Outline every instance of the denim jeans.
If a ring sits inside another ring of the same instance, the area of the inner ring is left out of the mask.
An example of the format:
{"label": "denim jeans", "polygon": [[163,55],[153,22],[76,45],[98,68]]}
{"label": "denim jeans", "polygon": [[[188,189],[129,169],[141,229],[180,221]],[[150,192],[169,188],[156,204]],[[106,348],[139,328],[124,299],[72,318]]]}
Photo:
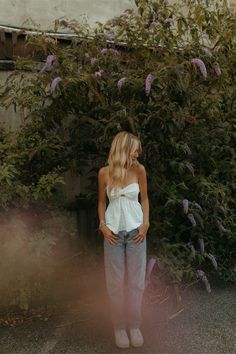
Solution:
{"label": "denim jeans", "polygon": [[[118,240],[116,244],[112,245],[104,238],[104,258],[106,282],[107,291],[109,296],[113,326],[116,329],[126,328],[126,324],[128,323],[129,328],[139,328],[142,322],[142,299],[145,286],[146,260],[146,238],[138,245],[133,241],[133,237],[139,233],[138,228],[128,232],[122,230],[118,234]],[[125,279],[127,283],[127,299],[125,295]]]}

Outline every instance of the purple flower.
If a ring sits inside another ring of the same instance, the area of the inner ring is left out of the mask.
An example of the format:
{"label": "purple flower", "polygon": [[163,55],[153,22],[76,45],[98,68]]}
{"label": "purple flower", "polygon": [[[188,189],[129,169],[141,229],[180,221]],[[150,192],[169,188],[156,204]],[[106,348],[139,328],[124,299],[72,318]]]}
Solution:
{"label": "purple flower", "polygon": [[46,62],[41,71],[42,72],[46,71],[50,71],[52,68],[53,63],[56,59],[56,56],[54,55],[48,55],[46,61]]}
{"label": "purple flower", "polygon": [[156,259],[152,258],[151,257],[148,261],[146,271],[145,283],[146,287],[150,282],[150,279],[152,271],[156,262]]}
{"label": "purple flower", "polygon": [[119,51],[114,49],[110,49],[109,51],[111,51],[109,52],[115,56],[120,56],[120,52]]}
{"label": "purple flower", "polygon": [[204,272],[205,271],[199,270],[197,270],[196,273],[197,273],[197,277],[202,280],[205,286],[208,293],[211,293],[211,288],[208,280]]}
{"label": "purple flower", "polygon": [[202,208],[198,203],[194,202],[193,205],[198,209],[199,209],[200,212],[203,212]]}
{"label": "purple flower", "polygon": [[102,54],[107,54],[109,51],[109,49],[107,48],[103,48],[101,51]]}
{"label": "purple flower", "polygon": [[98,61],[97,58],[93,57],[92,59],[91,57],[91,64],[92,66],[96,65],[97,61]]}
{"label": "purple flower", "polygon": [[101,54],[109,54],[109,53],[115,56],[119,56],[120,54],[118,50],[112,48],[108,49],[109,48],[104,48],[101,50]]}
{"label": "purple flower", "polygon": [[192,253],[192,257],[195,258],[196,252],[196,251],[193,244],[191,242],[188,244],[190,248]]}
{"label": "purple flower", "polygon": [[204,52],[208,57],[212,57],[213,55],[209,49],[205,47],[202,48],[202,49]]}
{"label": "purple flower", "polygon": [[218,76],[222,75],[221,74],[221,70],[220,66],[218,62],[214,62],[213,65],[215,71]]}
{"label": "purple flower", "polygon": [[226,229],[225,228],[219,220],[216,220],[216,224],[218,228],[221,232],[226,233],[229,231]]}
{"label": "purple flower", "polygon": [[202,239],[198,239],[198,240],[200,247],[201,254],[204,254],[205,250],[204,240]]}
{"label": "purple flower", "polygon": [[102,70],[98,70],[100,71],[96,71],[94,75],[95,75],[96,78],[100,78],[104,75],[104,71]]}
{"label": "purple flower", "polygon": [[194,217],[192,213],[188,214],[187,216],[193,227],[197,227],[195,226],[197,225]]}
{"label": "purple flower", "polygon": [[209,41],[209,35],[207,33],[203,33],[202,36],[202,38],[208,41]]}
{"label": "purple flower", "polygon": [[206,67],[204,63],[201,59],[197,58],[193,58],[192,60],[191,58],[191,62],[193,65],[197,65],[199,68],[204,78],[207,79],[207,72]]}
{"label": "purple flower", "polygon": [[152,23],[151,21],[151,26],[154,27],[158,25],[158,22],[157,21],[153,21]]}
{"label": "purple flower", "polygon": [[114,34],[109,33],[105,33],[104,36],[107,40],[112,41],[114,41]]}
{"label": "purple flower", "polygon": [[213,265],[213,266],[215,269],[216,271],[218,268],[218,266],[215,256],[211,254],[209,254],[208,253],[207,258],[210,259]]}
{"label": "purple flower", "polygon": [[146,95],[148,96],[150,94],[151,88],[154,78],[154,77],[151,73],[149,74],[148,74],[147,78],[146,76],[145,87]]}
{"label": "purple flower", "polygon": [[171,24],[175,21],[171,18],[166,18],[164,21],[165,24]]}
{"label": "purple flower", "polygon": [[128,14],[125,10],[124,12],[120,14],[120,17],[128,17]]}
{"label": "purple flower", "polygon": [[188,199],[183,199],[182,204],[184,212],[186,215],[188,213],[188,209],[189,203]]}
{"label": "purple flower", "polygon": [[125,78],[127,77],[124,77],[120,79],[117,83],[118,88],[120,91],[122,86],[123,86],[127,79]]}
{"label": "purple flower", "polygon": [[60,81],[61,83],[62,79],[61,77],[57,77],[55,78],[54,78],[51,84],[51,93],[53,93],[56,89]]}

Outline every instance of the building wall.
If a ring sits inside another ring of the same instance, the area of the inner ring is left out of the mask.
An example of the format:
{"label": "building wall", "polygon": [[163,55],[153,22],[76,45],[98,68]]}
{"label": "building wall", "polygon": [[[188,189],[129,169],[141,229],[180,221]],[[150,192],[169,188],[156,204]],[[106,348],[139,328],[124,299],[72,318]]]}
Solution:
{"label": "building wall", "polygon": [[101,0],[97,1],[93,0],[1,0],[0,20],[0,24],[4,25],[19,26],[32,27],[34,23],[26,23],[27,20],[31,20],[40,26],[41,29],[53,28],[54,20],[63,17],[73,20],[74,19],[79,20],[80,16],[86,15],[90,24],[92,24],[96,21],[103,22],[112,17],[119,14],[126,9],[134,6],[134,0]]}
{"label": "building wall", "polygon": [[[14,107],[12,106],[11,106],[6,110],[0,106],[0,125],[4,126],[7,128],[11,128],[9,129],[14,130],[20,127],[21,123],[21,115],[19,111],[15,111]],[[0,84],[1,84],[6,81],[7,77],[12,73],[12,71],[8,71],[0,70]]]}
{"label": "building wall", "polygon": [[[1,7],[0,12],[0,25],[5,25],[21,27],[23,26],[32,28],[35,24],[39,25],[41,29],[52,29],[54,24],[54,20],[60,18],[66,18],[70,20],[74,19],[79,20],[84,14],[92,26],[97,21],[103,22],[112,17],[119,14],[127,8],[131,8],[135,6],[135,0],[57,0],[1,0],[0,3]],[[228,0],[232,10],[236,12],[236,0]],[[169,0],[170,4],[179,0]]]}

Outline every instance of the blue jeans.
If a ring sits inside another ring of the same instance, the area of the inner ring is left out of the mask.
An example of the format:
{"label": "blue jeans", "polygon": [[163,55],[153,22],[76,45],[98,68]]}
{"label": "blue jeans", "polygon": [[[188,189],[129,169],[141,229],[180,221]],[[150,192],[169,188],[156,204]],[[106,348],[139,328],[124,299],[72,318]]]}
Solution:
{"label": "blue jeans", "polygon": [[[139,233],[139,229],[135,229],[129,232],[123,231],[118,232],[118,240],[116,244],[112,245],[104,238],[104,258],[106,282],[107,291],[110,299],[111,311],[113,325],[115,329],[126,328],[127,321],[129,328],[139,328],[142,321],[142,299],[145,286],[146,260],[146,237],[142,243],[138,245],[133,241],[133,237]],[[127,300],[125,296],[125,280],[127,280]],[[127,312],[127,318],[125,315]]]}

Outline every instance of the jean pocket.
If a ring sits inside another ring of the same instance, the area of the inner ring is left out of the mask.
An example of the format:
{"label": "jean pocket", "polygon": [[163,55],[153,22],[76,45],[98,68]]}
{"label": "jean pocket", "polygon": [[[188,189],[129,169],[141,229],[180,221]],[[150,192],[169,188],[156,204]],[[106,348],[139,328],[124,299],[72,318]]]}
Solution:
{"label": "jean pocket", "polygon": [[136,228],[134,229],[129,232],[129,236],[132,238],[138,235],[139,234],[139,230],[140,229]]}

